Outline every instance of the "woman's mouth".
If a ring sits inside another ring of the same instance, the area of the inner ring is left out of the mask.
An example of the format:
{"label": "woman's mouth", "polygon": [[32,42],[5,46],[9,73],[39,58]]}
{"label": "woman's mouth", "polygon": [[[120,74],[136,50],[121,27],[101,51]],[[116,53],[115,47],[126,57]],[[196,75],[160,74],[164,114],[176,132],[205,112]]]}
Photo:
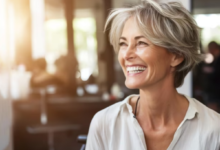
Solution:
{"label": "woman's mouth", "polygon": [[127,67],[127,71],[129,75],[134,75],[139,74],[145,71],[146,69],[146,67],[140,66],[134,66],[130,67]]}

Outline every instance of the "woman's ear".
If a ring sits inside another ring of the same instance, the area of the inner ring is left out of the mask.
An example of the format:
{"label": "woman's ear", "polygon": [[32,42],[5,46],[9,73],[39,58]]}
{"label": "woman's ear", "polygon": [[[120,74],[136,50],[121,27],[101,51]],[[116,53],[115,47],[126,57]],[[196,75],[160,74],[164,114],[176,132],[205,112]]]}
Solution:
{"label": "woman's ear", "polygon": [[184,59],[184,57],[179,55],[173,54],[171,62],[170,66],[171,64],[171,67],[175,67],[182,63]]}

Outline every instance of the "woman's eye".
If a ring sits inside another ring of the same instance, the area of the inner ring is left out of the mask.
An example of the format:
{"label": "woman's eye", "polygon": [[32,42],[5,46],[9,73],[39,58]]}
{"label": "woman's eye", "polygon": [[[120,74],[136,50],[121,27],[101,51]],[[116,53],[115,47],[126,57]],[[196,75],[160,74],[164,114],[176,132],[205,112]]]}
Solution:
{"label": "woman's eye", "polygon": [[123,42],[120,42],[119,44],[120,48],[122,46],[126,46],[127,44]]}
{"label": "woman's eye", "polygon": [[146,45],[147,47],[148,44],[144,42],[140,41],[139,41],[137,45],[143,46]]}

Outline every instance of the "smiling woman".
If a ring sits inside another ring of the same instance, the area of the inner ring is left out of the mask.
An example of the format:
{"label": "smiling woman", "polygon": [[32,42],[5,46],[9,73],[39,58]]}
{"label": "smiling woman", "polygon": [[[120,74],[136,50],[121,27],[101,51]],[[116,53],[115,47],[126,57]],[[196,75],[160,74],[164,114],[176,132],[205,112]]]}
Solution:
{"label": "smiling woman", "polygon": [[[130,17],[125,23],[120,39],[118,57],[119,61],[126,76],[126,81],[125,83],[128,88],[137,89],[143,88],[153,84],[158,81],[165,77],[169,78],[169,83],[173,85],[173,77],[170,72],[174,72],[174,69],[170,68],[170,66],[175,67],[183,61],[183,57],[178,57],[172,53],[171,53],[164,48],[159,46],[156,46],[145,37],[139,28],[136,22],[134,17]],[[138,71],[137,69],[142,67],[145,71],[137,72],[133,72],[129,71],[129,67],[134,67]],[[170,74],[170,77],[165,75]]]}
{"label": "smiling woman", "polygon": [[137,23],[136,24],[140,31],[142,36],[143,36],[153,43],[155,45],[165,48],[170,52],[174,53],[179,56],[184,56],[184,61],[176,69],[176,74],[174,80],[175,87],[181,86],[184,78],[189,71],[198,63],[202,60],[202,58],[199,52],[199,38],[198,27],[195,21],[186,9],[182,7],[179,3],[173,2],[168,4],[163,4],[159,5],[155,2],[145,1],[142,5],[138,5],[131,8],[116,9],[112,11],[106,23],[106,27],[112,22],[110,33],[110,41],[114,48],[117,53],[119,51],[120,47],[118,39],[120,39],[125,23],[129,18],[133,17],[133,23]]}
{"label": "smiling woman", "polygon": [[139,89],[140,95],[133,95],[129,96],[123,101],[113,105],[97,113],[94,117],[91,123],[87,143],[86,150],[152,150],[219,150],[220,146],[220,128],[218,125],[220,122],[220,115],[206,107],[198,101],[185,95],[179,94],[176,89],[182,84],[185,76],[194,66],[202,60],[202,56],[199,52],[199,40],[198,27],[188,11],[180,4],[176,2],[164,3],[158,3],[152,0],[145,0],[142,4],[129,8],[121,8],[113,10],[108,17],[106,24],[106,29],[111,21],[110,36],[110,41],[118,55],[118,59],[126,78],[125,83],[128,88],[135,89]]}

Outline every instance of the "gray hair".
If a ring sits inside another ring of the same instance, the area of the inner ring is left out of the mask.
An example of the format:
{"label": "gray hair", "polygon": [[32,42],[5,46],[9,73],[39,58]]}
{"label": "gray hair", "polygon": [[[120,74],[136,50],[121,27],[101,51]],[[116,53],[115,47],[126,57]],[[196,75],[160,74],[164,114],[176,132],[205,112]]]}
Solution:
{"label": "gray hair", "polygon": [[134,17],[140,29],[145,37],[153,43],[153,44],[164,48],[170,52],[178,55],[183,57],[184,61],[179,65],[175,68],[174,82],[174,86],[177,87],[181,86],[187,73],[197,64],[204,58],[200,53],[199,46],[200,48],[200,43],[199,28],[194,20],[190,14],[181,4],[177,2],[161,3],[156,2],[152,0],[144,0],[141,4],[134,6],[130,8],[120,8],[112,10],[108,17],[106,22],[105,31],[111,22],[111,28],[109,33],[110,41],[114,48],[116,52],[119,50],[119,39],[122,33],[123,28],[125,23],[130,17]]}

